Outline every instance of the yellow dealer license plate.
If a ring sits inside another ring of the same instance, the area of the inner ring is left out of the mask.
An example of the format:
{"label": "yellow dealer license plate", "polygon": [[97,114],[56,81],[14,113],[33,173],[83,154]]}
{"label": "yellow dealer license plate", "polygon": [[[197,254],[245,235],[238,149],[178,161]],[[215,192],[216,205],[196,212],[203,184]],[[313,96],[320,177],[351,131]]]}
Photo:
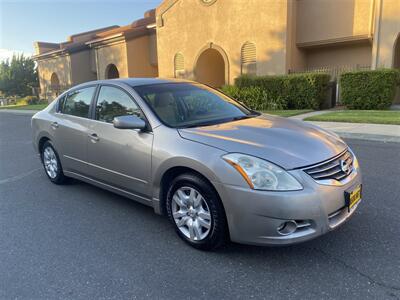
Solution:
{"label": "yellow dealer license plate", "polygon": [[358,186],[350,192],[345,192],[345,197],[346,205],[349,209],[349,210],[353,207],[361,200],[361,196],[362,186],[360,185]]}

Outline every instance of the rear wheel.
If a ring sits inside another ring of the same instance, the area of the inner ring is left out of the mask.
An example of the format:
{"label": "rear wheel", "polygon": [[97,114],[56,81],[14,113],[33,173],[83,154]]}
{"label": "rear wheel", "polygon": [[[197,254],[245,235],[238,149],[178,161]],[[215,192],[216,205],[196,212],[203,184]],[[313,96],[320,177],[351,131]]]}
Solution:
{"label": "rear wheel", "polygon": [[44,169],[46,174],[51,181],[56,184],[61,184],[67,182],[67,177],[64,175],[59,157],[51,141],[46,141],[43,145],[41,152],[41,158]]}
{"label": "rear wheel", "polygon": [[186,242],[197,249],[208,250],[214,249],[222,245],[226,241],[227,229],[225,213],[221,202],[216,192],[210,184],[201,177],[194,174],[182,174],[175,178],[172,182],[168,190],[167,197],[167,209],[168,215],[178,235]]}

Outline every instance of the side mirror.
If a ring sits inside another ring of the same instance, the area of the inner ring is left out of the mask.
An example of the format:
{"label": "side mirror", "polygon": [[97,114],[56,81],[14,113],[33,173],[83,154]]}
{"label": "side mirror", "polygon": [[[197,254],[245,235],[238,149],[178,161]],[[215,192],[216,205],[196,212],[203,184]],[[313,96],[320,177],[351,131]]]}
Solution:
{"label": "side mirror", "polygon": [[119,116],[114,118],[113,120],[113,124],[115,128],[122,129],[137,129],[142,130],[146,128],[146,124],[145,121],[138,117],[133,115],[127,115],[123,116]]}

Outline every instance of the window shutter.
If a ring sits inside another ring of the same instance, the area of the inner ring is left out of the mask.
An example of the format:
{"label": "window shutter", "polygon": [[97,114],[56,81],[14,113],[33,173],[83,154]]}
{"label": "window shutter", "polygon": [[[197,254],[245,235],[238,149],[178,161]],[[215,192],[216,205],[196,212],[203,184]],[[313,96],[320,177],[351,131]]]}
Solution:
{"label": "window shutter", "polygon": [[185,72],[184,62],[184,58],[182,54],[181,53],[177,53],[174,58],[174,66],[175,78],[183,77],[183,76]]}
{"label": "window shutter", "polygon": [[256,45],[251,42],[247,42],[243,44],[241,51],[241,68],[242,74],[256,75],[257,71],[256,49]]}

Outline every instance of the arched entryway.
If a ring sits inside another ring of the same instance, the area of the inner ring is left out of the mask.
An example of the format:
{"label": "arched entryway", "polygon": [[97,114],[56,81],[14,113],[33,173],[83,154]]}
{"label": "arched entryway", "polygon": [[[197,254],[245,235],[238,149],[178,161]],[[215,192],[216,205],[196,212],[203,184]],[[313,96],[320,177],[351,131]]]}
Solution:
{"label": "arched entryway", "polygon": [[396,40],[394,47],[394,51],[393,68],[395,68],[400,69],[400,34],[399,34]]}
{"label": "arched entryway", "polygon": [[196,81],[209,85],[213,87],[220,87],[227,83],[228,83],[228,72],[227,59],[225,53],[214,45],[210,45],[200,53],[198,57],[194,68],[195,76]]}
{"label": "arched entryway", "polygon": [[110,79],[119,78],[119,72],[117,68],[114,64],[109,64],[106,69],[105,76],[106,79]]}
{"label": "arched entryway", "polygon": [[57,97],[60,91],[60,82],[57,74],[55,72],[53,73],[52,73],[50,81],[50,87],[52,92],[53,92]]}

